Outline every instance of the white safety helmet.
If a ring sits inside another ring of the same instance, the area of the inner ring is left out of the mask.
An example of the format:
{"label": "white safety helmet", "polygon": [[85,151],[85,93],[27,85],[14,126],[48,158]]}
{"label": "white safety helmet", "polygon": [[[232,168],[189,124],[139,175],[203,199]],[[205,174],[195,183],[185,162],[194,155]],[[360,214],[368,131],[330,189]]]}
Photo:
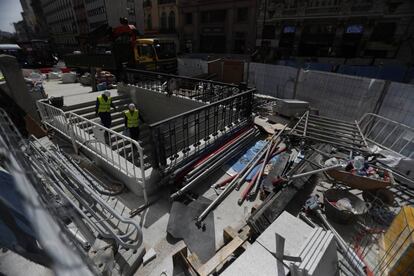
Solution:
{"label": "white safety helmet", "polygon": [[111,93],[109,92],[111,91],[105,90],[103,94],[108,97],[110,97]]}
{"label": "white safety helmet", "polygon": [[134,110],[135,108],[135,104],[134,103],[130,103],[128,106],[128,107],[130,110]]}

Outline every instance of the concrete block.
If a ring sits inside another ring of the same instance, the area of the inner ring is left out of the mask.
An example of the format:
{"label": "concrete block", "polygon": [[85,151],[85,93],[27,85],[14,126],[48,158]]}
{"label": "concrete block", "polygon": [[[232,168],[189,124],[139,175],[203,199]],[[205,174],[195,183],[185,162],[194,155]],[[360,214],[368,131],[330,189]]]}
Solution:
{"label": "concrete block", "polygon": [[147,251],[145,255],[143,257],[143,265],[145,265],[149,262],[155,258],[156,258],[156,253],[154,249],[152,247],[151,249]]}

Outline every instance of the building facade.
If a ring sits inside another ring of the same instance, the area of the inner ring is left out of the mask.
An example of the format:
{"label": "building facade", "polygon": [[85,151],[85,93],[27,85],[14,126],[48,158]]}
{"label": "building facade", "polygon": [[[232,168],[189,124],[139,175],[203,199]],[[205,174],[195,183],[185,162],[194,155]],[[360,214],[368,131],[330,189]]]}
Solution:
{"label": "building facade", "polygon": [[47,38],[47,30],[44,18],[41,13],[39,16],[39,11],[38,7],[39,7],[40,0],[20,0],[20,2],[22,9],[21,15],[23,19],[22,21],[15,23],[15,27],[17,35],[18,41],[23,42],[27,42],[33,39],[43,39]]}
{"label": "building facade", "polygon": [[49,33],[49,37],[56,51],[60,53],[67,53],[79,49],[80,40],[84,41],[88,37],[88,33],[100,26],[106,24],[112,27],[119,26],[119,17],[127,17],[131,25],[135,25],[140,32],[143,32],[143,19],[142,0],[120,0],[116,1],[110,0],[40,0],[41,4],[41,8],[47,23],[47,28]]}
{"label": "building facade", "polygon": [[177,2],[176,0],[144,0],[143,4],[144,16],[144,34],[149,37],[160,37],[172,39],[176,41],[177,47],[179,42],[177,28],[179,20],[179,14]]}
{"label": "building facade", "polygon": [[255,18],[256,1],[252,0],[187,0],[181,0],[179,3],[180,16],[179,25],[179,34],[182,51],[187,52],[220,53],[226,53],[245,54],[250,53],[255,46],[256,16]]}
{"label": "building facade", "polygon": [[89,29],[93,30],[102,25],[103,24],[107,24],[112,27],[119,26],[119,18],[124,17],[128,18],[130,24],[134,25],[142,33],[144,29],[143,15],[144,17],[142,6],[143,8],[143,0],[84,0],[85,8],[89,24]]}
{"label": "building facade", "polygon": [[362,57],[389,58],[412,57],[411,49],[411,39],[414,32],[413,24],[414,8],[414,1],[408,0],[259,0],[257,14],[257,35],[256,46],[270,51],[274,59],[296,56],[309,57],[332,57],[351,58]]}
{"label": "building facade", "polygon": [[78,38],[79,32],[75,14],[72,0],[61,0],[57,1],[53,0],[41,0],[42,9],[46,20],[49,34],[49,37],[54,49],[59,53],[63,54],[78,49]]}

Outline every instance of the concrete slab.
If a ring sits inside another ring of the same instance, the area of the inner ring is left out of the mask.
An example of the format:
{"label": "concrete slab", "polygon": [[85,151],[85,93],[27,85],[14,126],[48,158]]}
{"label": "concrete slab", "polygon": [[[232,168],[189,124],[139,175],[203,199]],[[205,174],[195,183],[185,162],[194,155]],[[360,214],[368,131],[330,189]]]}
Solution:
{"label": "concrete slab", "polygon": [[24,276],[28,275],[29,270],[31,276],[50,276],[54,275],[53,271],[47,268],[32,262],[11,251],[5,252],[0,252],[0,275],[5,275]]}
{"label": "concrete slab", "polygon": [[299,256],[302,247],[312,235],[315,230],[311,227],[299,219],[298,219],[287,212],[283,212],[258,238],[257,241],[268,250],[274,253],[276,252],[275,233],[277,233],[282,236],[285,240],[285,249],[284,254],[291,256]]}
{"label": "concrete slab", "polygon": [[249,276],[253,275],[268,276],[282,276],[287,275],[289,269],[280,262],[262,246],[258,243],[254,243],[252,246],[232,263],[224,272],[219,275],[224,276],[232,276],[236,275],[241,276]]}
{"label": "concrete slab", "polygon": [[[44,88],[46,93],[51,97],[57,97],[64,96],[64,105],[71,105],[78,104],[84,102],[96,100],[96,97],[103,93],[102,91],[92,92],[92,88],[89,86],[83,86],[79,83],[73,83],[63,84],[61,81],[55,80],[44,81]],[[116,89],[108,89],[111,91],[111,95],[115,96],[119,95]]]}

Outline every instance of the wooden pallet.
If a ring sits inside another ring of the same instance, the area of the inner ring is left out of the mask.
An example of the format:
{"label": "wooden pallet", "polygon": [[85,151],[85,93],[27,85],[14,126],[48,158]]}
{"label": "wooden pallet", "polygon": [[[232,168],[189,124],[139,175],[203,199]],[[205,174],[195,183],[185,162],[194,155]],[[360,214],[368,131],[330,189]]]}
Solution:
{"label": "wooden pallet", "polygon": [[183,268],[185,268],[188,275],[195,276],[205,276],[209,275],[213,273],[224,264],[226,263],[230,256],[231,256],[239,249],[245,251],[250,244],[247,240],[250,235],[250,226],[245,226],[238,232],[230,227],[226,227],[223,231],[223,236],[225,245],[217,251],[215,255],[209,260],[203,264],[195,253],[190,253],[184,243],[177,251],[173,256],[173,261],[174,265],[179,265]]}

